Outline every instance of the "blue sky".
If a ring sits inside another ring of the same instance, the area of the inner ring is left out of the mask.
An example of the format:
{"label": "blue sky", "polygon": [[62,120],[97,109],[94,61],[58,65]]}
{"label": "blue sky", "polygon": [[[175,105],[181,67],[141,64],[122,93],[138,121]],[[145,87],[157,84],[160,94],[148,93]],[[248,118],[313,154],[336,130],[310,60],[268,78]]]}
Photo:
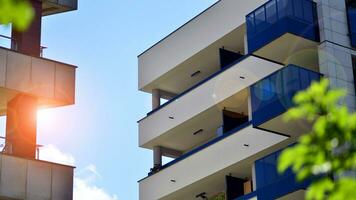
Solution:
{"label": "blue sky", "polygon": [[[71,155],[75,160],[77,176],[82,176],[83,169],[94,169],[98,175],[95,179],[90,181],[91,186],[99,188],[111,195],[115,195],[121,200],[138,199],[138,186],[137,181],[145,176],[152,164],[152,156],[151,151],[138,148],[138,130],[136,121],[143,117],[150,109],[150,95],[137,91],[137,55],[152,45],[215,2],[216,0],[111,0],[97,1],[79,0],[79,11],[61,14],[44,18],[42,30],[42,45],[49,47],[45,51],[45,57],[73,64],[78,66],[76,84],[76,105],[47,110],[39,120],[38,129],[38,143],[46,145],[50,144],[60,149],[60,151]],[[2,119],[0,133],[4,133],[4,117]]]}

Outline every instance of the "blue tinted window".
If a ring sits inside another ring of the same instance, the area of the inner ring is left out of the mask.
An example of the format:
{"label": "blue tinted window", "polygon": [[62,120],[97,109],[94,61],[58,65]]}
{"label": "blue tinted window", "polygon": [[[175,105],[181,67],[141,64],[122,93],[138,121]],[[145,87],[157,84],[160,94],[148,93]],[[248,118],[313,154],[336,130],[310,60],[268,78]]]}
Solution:
{"label": "blue tinted window", "polygon": [[356,8],[353,8],[349,7],[348,10],[348,15],[350,27],[351,30],[349,31],[352,33],[356,33]]}

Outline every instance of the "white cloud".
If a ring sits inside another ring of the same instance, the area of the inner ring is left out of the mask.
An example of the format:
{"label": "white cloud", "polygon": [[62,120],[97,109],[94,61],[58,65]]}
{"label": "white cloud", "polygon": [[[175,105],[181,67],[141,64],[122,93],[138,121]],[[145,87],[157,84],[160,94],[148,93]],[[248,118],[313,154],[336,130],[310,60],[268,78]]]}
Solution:
{"label": "white cloud", "polygon": [[75,165],[75,161],[74,157],[70,154],[68,154],[61,152],[58,148],[53,145],[47,145],[41,148],[40,147],[40,152],[39,154],[40,160],[48,161],[61,164],[73,166]]}
{"label": "white cloud", "polygon": [[[95,185],[95,180],[102,177],[94,164],[90,164],[83,169],[82,170],[78,170],[74,178],[74,184],[73,199],[76,200],[118,200],[118,196],[109,194],[103,189]],[[74,166],[75,164],[75,159],[72,155],[61,152],[58,148],[53,145],[48,145],[40,149],[40,159],[43,160],[62,164]],[[79,173],[80,177],[76,175]]]}
{"label": "white cloud", "polygon": [[98,187],[83,179],[75,177],[74,180],[74,200],[118,200],[117,196],[115,195],[111,195],[109,194],[101,188]]}

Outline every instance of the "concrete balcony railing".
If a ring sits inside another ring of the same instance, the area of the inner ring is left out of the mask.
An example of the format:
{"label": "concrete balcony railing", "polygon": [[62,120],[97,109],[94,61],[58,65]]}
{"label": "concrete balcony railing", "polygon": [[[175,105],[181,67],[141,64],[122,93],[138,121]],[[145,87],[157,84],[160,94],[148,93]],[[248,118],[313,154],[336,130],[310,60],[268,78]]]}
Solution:
{"label": "concrete balcony railing", "polygon": [[73,197],[73,175],[74,167],[36,160],[30,160],[3,154],[0,154],[0,199],[32,200],[71,200]]}
{"label": "concrete balcony railing", "polygon": [[38,97],[38,107],[53,107],[73,104],[75,100],[75,75],[76,67],[71,65],[43,58],[30,56],[8,49],[0,47],[0,115],[5,114],[7,103],[18,94],[23,94]]}

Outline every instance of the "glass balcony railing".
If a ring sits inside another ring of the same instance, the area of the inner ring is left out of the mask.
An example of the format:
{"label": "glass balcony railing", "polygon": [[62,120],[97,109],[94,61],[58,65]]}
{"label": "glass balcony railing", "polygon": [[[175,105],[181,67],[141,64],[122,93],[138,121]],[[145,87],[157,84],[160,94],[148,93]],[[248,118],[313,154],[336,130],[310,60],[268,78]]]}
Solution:
{"label": "glass balcony railing", "polygon": [[250,90],[251,94],[252,110],[252,122],[254,126],[258,126],[280,115],[286,111],[293,106],[293,98],[296,93],[305,89],[309,87],[313,81],[317,81],[321,78],[321,74],[295,65],[289,65],[263,79],[251,86]]}
{"label": "glass balcony railing", "polygon": [[310,0],[270,0],[246,16],[248,44],[248,49],[249,53],[252,53],[274,40],[286,33],[289,33],[300,36],[313,41],[319,41],[319,34],[317,22],[317,18],[316,3]]}
{"label": "glass balcony railing", "polygon": [[351,46],[355,48],[356,48],[356,8],[354,7],[349,6],[347,9],[348,22],[349,28],[349,32],[351,42]]}
{"label": "glass balcony railing", "polygon": [[277,170],[278,158],[282,150],[279,150],[256,161],[255,162],[256,186],[256,190],[250,193],[236,199],[234,200],[247,200],[252,198],[257,197],[257,199],[277,199],[295,191],[302,189],[306,189],[309,184],[310,184],[310,180],[308,180],[301,182],[296,181],[294,173],[290,170],[287,170],[284,174],[279,174]]}

